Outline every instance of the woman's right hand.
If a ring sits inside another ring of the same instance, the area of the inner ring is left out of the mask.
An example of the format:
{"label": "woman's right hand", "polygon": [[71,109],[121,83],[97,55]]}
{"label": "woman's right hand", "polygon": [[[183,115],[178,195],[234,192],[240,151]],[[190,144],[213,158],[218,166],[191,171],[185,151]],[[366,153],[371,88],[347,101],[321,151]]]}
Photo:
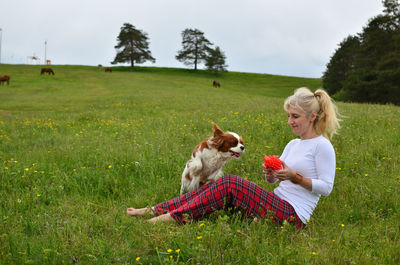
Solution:
{"label": "woman's right hand", "polygon": [[262,165],[263,169],[263,173],[266,181],[269,183],[274,183],[276,180],[275,171],[269,168],[267,168],[263,163]]}

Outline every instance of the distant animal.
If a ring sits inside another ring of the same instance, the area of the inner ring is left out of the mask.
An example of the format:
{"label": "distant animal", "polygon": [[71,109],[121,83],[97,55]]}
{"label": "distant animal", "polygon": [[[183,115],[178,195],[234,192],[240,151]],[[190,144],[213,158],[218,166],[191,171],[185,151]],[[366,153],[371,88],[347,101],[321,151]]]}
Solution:
{"label": "distant animal", "polygon": [[10,76],[8,75],[3,75],[1,76],[0,77],[0,85],[4,83],[5,82],[6,82],[8,86],[10,82]]}
{"label": "distant animal", "polygon": [[50,74],[54,75],[54,71],[50,68],[42,68],[41,71],[41,75],[45,73],[48,73],[50,76]]}
{"label": "distant animal", "polygon": [[183,194],[197,189],[207,183],[215,181],[223,175],[222,168],[225,164],[233,158],[240,158],[241,154],[245,151],[245,147],[242,138],[237,134],[233,132],[224,132],[219,128],[217,124],[213,123],[213,136],[204,140],[197,145],[192,153],[191,157],[188,161],[182,174],[182,177],[180,193]]}
{"label": "distant animal", "polygon": [[220,83],[218,81],[214,80],[213,83],[213,87],[220,87]]}
{"label": "distant animal", "polygon": [[105,70],[105,72],[110,72],[111,73],[112,72],[112,68],[110,67],[106,67]]}
{"label": "distant animal", "polygon": [[46,64],[49,65],[51,65],[51,60],[46,60]]}

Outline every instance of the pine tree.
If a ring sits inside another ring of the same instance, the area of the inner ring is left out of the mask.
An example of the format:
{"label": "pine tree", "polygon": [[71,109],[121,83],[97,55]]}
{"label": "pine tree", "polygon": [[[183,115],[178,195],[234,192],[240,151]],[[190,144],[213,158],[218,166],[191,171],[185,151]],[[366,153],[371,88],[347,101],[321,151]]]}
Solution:
{"label": "pine tree", "polygon": [[177,60],[184,63],[186,65],[194,65],[194,70],[197,70],[197,65],[200,63],[205,61],[207,57],[207,53],[209,50],[212,44],[209,40],[204,37],[204,33],[197,29],[185,29],[182,33],[182,44],[183,48],[180,50],[176,56]]}
{"label": "pine tree", "polygon": [[137,29],[132,25],[128,23],[124,23],[123,27],[121,27],[121,31],[118,36],[117,39],[118,44],[115,47],[117,53],[113,62],[111,62],[112,64],[129,62],[131,66],[131,71],[135,70],[134,69],[134,63],[142,63],[148,60],[154,63],[155,59],[151,55],[149,48],[149,44],[147,34],[142,31]]}
{"label": "pine tree", "polygon": [[208,55],[206,59],[206,64],[207,69],[216,73],[226,71],[227,66],[225,63],[226,58],[225,54],[221,51],[219,47],[218,46],[214,49],[209,49]]}

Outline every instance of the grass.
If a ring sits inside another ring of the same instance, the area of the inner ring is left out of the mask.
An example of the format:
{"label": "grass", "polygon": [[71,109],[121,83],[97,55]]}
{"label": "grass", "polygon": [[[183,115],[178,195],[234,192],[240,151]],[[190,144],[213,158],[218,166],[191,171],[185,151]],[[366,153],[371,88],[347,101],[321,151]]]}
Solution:
{"label": "grass", "polygon": [[[106,73],[96,67],[76,66],[53,66],[55,76],[40,75],[40,66],[14,65],[0,65],[0,74],[11,74],[11,85],[0,87],[0,249],[0,264],[274,264],[400,264],[400,193],[400,182],[398,145],[400,147],[400,108],[395,106],[339,103],[339,109],[344,116],[341,133],[332,140],[337,156],[337,171],[334,189],[330,196],[321,198],[308,226],[300,231],[285,225],[280,227],[268,221],[253,222],[231,213],[220,211],[203,220],[182,226],[171,224],[152,225],[145,222],[146,218],[130,218],[125,215],[126,208],[150,206],[179,194],[180,177],[185,163],[197,143],[211,134],[210,121],[214,121],[224,130],[235,131],[243,137],[247,151],[243,157],[227,164],[223,171],[245,177],[271,191],[276,185],[266,185],[261,176],[261,165],[264,154],[280,154],[288,141],[295,137],[286,123],[287,116],[282,107],[284,98],[292,93],[295,88],[305,86],[315,89],[321,86],[321,80],[245,73],[226,73],[217,77],[205,71],[194,72],[182,69],[139,67],[132,74],[122,67],[114,69],[113,73]],[[213,78],[219,80],[222,86],[216,89],[211,86]]]}

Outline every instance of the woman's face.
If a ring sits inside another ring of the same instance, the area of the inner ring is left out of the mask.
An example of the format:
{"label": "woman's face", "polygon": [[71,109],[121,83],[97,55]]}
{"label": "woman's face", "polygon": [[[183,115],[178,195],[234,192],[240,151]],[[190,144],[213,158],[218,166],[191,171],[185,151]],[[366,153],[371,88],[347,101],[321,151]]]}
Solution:
{"label": "woman's face", "polygon": [[308,139],[316,136],[316,133],[314,128],[313,125],[316,115],[313,113],[307,117],[305,113],[302,111],[292,107],[288,107],[288,123],[291,127],[294,134],[300,136],[302,140],[303,139]]}

